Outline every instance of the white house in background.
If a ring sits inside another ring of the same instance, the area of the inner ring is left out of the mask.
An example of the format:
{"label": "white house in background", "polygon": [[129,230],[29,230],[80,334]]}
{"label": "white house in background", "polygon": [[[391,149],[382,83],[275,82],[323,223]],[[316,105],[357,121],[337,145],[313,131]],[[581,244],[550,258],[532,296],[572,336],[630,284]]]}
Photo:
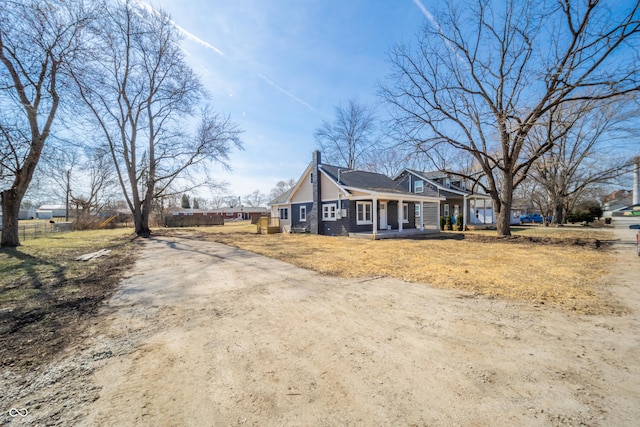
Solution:
{"label": "white house in background", "polygon": [[24,209],[20,209],[19,212],[19,220],[26,220],[35,219],[37,216],[35,207],[29,207],[31,208]]}
{"label": "white house in background", "polygon": [[[48,204],[46,205],[41,205],[36,211],[36,217],[39,219],[50,219],[58,217],[65,217],[67,213],[66,206],[64,205]],[[70,216],[72,213],[72,209],[69,212]]]}

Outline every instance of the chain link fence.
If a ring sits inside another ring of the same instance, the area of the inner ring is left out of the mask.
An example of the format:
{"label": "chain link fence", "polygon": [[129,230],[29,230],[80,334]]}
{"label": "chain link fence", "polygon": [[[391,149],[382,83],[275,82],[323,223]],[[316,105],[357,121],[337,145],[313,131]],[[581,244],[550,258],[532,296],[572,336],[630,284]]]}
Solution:
{"label": "chain link fence", "polygon": [[73,223],[69,222],[34,222],[36,223],[22,224],[18,225],[19,238],[22,240],[34,239],[46,237],[52,234],[73,231]]}

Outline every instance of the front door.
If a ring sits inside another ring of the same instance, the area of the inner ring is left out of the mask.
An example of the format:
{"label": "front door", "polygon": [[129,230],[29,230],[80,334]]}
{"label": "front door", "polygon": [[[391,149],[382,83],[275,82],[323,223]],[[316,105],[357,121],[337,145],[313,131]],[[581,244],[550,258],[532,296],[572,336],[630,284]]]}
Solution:
{"label": "front door", "polygon": [[382,230],[386,230],[388,225],[387,224],[387,202],[379,202],[379,229]]}

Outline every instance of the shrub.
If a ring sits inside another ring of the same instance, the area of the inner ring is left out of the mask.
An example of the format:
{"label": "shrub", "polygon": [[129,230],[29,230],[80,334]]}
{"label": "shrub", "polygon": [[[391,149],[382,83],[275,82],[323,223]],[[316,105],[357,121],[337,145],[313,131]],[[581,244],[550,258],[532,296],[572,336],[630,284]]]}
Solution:
{"label": "shrub", "polygon": [[576,212],[578,213],[573,213],[568,215],[566,219],[568,223],[580,223],[585,222],[589,223],[593,222],[596,217],[593,213],[587,212]]}
{"label": "shrub", "polygon": [[447,216],[445,219],[445,224],[446,230],[453,230],[452,223],[452,218],[451,216]]}
{"label": "shrub", "polygon": [[566,221],[571,223],[584,222],[590,223],[597,219],[601,218],[603,214],[603,210],[599,203],[595,201],[588,201],[581,203],[576,207],[575,211],[566,216]]}
{"label": "shrub", "polygon": [[456,229],[459,231],[464,231],[464,225],[463,216],[462,214],[458,214],[456,217]]}
{"label": "shrub", "polygon": [[441,216],[440,219],[440,230],[444,231],[445,229],[445,227],[446,221],[444,216]]}

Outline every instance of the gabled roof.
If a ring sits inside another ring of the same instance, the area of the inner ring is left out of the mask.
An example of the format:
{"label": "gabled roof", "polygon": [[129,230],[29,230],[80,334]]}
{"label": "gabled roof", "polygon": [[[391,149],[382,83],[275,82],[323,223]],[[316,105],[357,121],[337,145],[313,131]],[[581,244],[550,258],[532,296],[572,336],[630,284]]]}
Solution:
{"label": "gabled roof", "polygon": [[372,191],[394,193],[405,193],[407,192],[394,181],[387,176],[371,172],[347,169],[324,164],[320,166],[325,173],[337,183],[346,187],[352,187]]}
{"label": "gabled roof", "polygon": [[36,209],[40,210],[64,210],[66,209],[66,205],[62,204],[48,204],[46,205],[42,205]]}
{"label": "gabled roof", "polygon": [[[416,196],[416,194],[406,190],[394,180],[385,175],[372,172],[348,169],[330,165],[323,164],[321,167],[325,174],[339,185],[346,188],[353,188],[372,192]],[[435,192],[429,190],[419,196],[430,197],[438,197]]]}
{"label": "gabled roof", "polygon": [[438,187],[442,190],[439,194],[444,194],[445,196],[450,197],[449,194],[454,195],[472,195],[482,197],[489,197],[489,195],[481,193],[475,193],[469,190],[464,189],[451,183],[450,188],[439,182],[435,179],[445,178],[449,176],[443,172],[437,171],[426,172],[409,169],[405,169],[397,175],[399,176],[405,171],[430,182],[432,184]]}
{"label": "gabled roof", "polygon": [[428,179],[434,179],[445,178],[448,176],[446,173],[439,171],[432,171],[426,172],[414,170],[406,169],[414,174],[418,174]]}
{"label": "gabled roof", "polygon": [[238,206],[235,207],[226,207],[214,209],[206,210],[192,210],[195,212],[202,212],[225,213],[235,213],[239,212],[250,213],[261,213],[269,211],[266,207],[258,207]]}
{"label": "gabled roof", "polygon": [[[385,175],[377,173],[324,164],[320,164],[319,168],[323,175],[333,181],[347,196],[354,191],[360,191],[364,193],[395,195],[399,196],[404,195],[406,199],[422,200],[434,198],[444,200],[444,197],[439,196],[435,191],[425,188],[424,193],[417,194],[406,190],[394,180]],[[304,179],[312,169],[313,163],[310,163],[294,187],[288,190],[268,203],[269,206],[284,205],[290,203],[291,198],[296,192]]]}
{"label": "gabled roof", "polygon": [[267,203],[270,206],[274,205],[285,204],[289,198],[295,187],[295,186],[287,190],[272,200]]}

